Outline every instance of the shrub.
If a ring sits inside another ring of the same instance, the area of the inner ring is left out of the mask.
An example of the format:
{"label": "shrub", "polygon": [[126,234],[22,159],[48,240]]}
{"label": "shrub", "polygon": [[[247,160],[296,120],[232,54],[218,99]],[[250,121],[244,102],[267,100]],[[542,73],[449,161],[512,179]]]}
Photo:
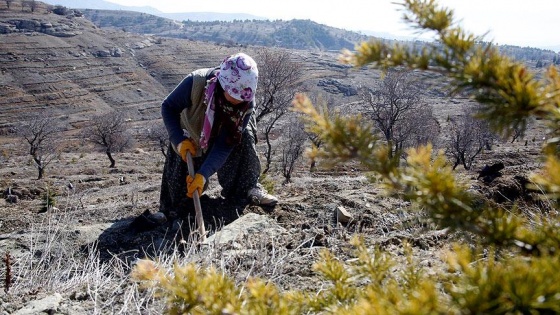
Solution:
{"label": "shrub", "polygon": [[68,14],[68,8],[64,6],[58,5],[56,5],[53,10],[53,14],[54,13],[58,15],[63,15],[63,16]]}
{"label": "shrub", "polygon": [[55,191],[50,189],[49,190],[48,186],[42,199],[42,205],[41,212],[45,212],[52,208],[56,206],[56,199],[57,195]]}

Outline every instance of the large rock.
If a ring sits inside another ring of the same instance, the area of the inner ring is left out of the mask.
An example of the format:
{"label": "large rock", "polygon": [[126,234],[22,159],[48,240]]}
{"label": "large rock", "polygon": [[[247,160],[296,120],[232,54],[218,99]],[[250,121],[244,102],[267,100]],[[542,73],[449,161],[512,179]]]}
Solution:
{"label": "large rock", "polygon": [[253,213],[248,213],[231,223],[225,226],[219,231],[207,238],[204,244],[211,245],[227,245],[237,249],[243,249],[244,247],[243,243],[256,241],[255,242],[265,241],[280,237],[287,237],[287,230],[279,225],[275,220],[267,216]]}
{"label": "large rock", "polygon": [[15,25],[7,23],[4,23],[0,22],[0,34],[9,34],[14,32],[17,30]]}
{"label": "large rock", "polygon": [[62,300],[62,296],[58,293],[54,293],[54,294],[46,297],[42,299],[28,302],[25,307],[12,314],[16,315],[49,314],[54,314],[57,310]]}

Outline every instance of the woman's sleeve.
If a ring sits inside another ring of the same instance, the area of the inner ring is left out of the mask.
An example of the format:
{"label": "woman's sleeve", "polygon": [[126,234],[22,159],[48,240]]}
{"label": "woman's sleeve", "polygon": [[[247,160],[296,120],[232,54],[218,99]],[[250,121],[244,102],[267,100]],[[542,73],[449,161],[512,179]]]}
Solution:
{"label": "woman's sleeve", "polygon": [[182,111],[192,105],[191,98],[191,92],[193,83],[193,79],[192,75],[187,75],[181,82],[164,100],[161,107],[161,114],[169,136],[171,143],[176,146],[187,137],[183,136],[183,131],[180,124],[180,115]]}
{"label": "woman's sleeve", "polygon": [[[213,145],[207,157],[204,161],[198,173],[202,175],[207,179],[219,170],[223,165],[233,150],[235,146],[228,145],[226,142],[227,135],[223,128],[218,135],[216,140]],[[251,116],[250,114],[244,117],[243,126],[243,130],[244,131],[247,126]],[[247,136],[246,135],[243,131],[243,135],[243,136]]]}

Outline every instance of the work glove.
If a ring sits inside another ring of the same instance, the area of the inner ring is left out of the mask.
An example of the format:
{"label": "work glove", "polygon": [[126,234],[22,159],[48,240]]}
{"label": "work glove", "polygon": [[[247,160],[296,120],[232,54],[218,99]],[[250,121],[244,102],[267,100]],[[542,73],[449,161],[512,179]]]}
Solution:
{"label": "work glove", "polygon": [[177,146],[177,150],[183,161],[187,162],[187,152],[190,152],[193,157],[195,156],[196,152],[196,148],[195,144],[193,140],[189,138],[188,138],[184,140]]}
{"label": "work glove", "polygon": [[187,197],[192,198],[195,191],[199,191],[198,192],[199,197],[202,194],[203,188],[206,182],[206,180],[202,174],[196,173],[194,177],[194,179],[192,176],[188,175],[186,179],[187,185]]}

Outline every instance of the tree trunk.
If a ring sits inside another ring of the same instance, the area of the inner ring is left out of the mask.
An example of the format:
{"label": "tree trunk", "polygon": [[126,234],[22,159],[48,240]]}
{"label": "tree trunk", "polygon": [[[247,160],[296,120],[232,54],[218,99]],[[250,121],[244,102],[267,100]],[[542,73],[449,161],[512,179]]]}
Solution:
{"label": "tree trunk", "polygon": [[272,152],[271,154],[272,148],[269,136],[269,132],[266,132],[265,135],[266,142],[267,144],[267,150],[265,155],[266,159],[266,166],[262,173],[265,174],[269,171],[271,163],[271,158]]}
{"label": "tree trunk", "polygon": [[43,178],[44,172],[44,167],[42,166],[38,166],[38,176],[37,180],[39,180]]}
{"label": "tree trunk", "polygon": [[389,159],[392,159],[394,155],[394,152],[392,152],[396,149],[393,148],[393,141],[388,139],[387,141],[387,145],[389,149],[388,151],[388,155]]}
{"label": "tree trunk", "polygon": [[111,163],[109,167],[112,168],[116,167],[115,166],[115,161],[113,157],[112,156],[110,151],[106,151],[106,153]]}
{"label": "tree trunk", "polygon": [[164,157],[167,158],[167,154],[166,150],[168,146],[165,145],[165,142],[161,141],[160,142],[160,149]]}
{"label": "tree trunk", "polygon": [[36,164],[38,171],[38,176],[37,180],[43,179],[42,178],[44,174],[44,168],[45,168],[42,162],[41,161],[40,157],[33,155],[33,159]]}

